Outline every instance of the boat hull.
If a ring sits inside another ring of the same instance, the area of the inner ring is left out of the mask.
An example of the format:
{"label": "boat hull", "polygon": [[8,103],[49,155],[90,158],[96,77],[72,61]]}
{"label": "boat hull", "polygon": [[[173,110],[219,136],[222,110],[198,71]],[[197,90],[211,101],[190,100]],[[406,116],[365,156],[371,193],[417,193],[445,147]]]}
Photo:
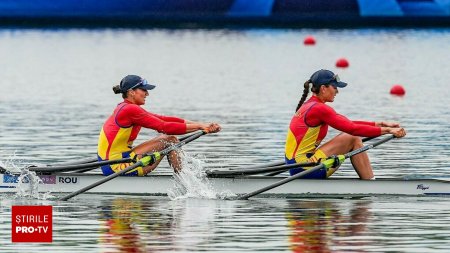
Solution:
{"label": "boat hull", "polygon": [[[326,180],[298,179],[270,190],[261,195],[298,196],[337,195],[348,196],[355,195],[359,196],[384,195],[410,195],[414,196],[427,195],[450,195],[450,179],[419,179],[407,180],[399,178],[393,178],[373,180],[362,180],[351,178],[336,178]],[[110,194],[157,195],[167,195],[169,189],[174,188],[175,183],[172,175],[161,175],[155,174],[150,176],[140,177],[119,177],[107,182],[88,191],[87,193]],[[38,192],[65,193],[73,192],[103,179],[104,175],[60,173],[52,175],[39,175],[43,183],[38,185]],[[275,183],[285,178],[281,176],[274,177],[264,176],[249,176],[245,177],[235,177],[209,178],[208,180],[213,190],[218,193],[229,192],[236,194],[246,194]],[[13,175],[0,174],[0,193],[13,193],[19,190],[18,177]],[[32,186],[26,182],[19,187],[23,190]]]}

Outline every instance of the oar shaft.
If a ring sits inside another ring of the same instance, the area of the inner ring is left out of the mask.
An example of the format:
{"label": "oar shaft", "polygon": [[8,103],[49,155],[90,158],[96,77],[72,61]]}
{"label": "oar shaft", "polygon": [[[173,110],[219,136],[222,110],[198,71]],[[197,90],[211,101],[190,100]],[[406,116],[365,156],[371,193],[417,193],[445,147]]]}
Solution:
{"label": "oar shaft", "polygon": [[[159,152],[162,155],[166,155],[175,149],[177,149],[186,144],[200,137],[201,136],[206,134],[206,132],[202,131],[198,131],[200,132],[195,132],[195,133],[189,136],[183,140]],[[147,155],[151,155],[151,153],[147,153]]]}
{"label": "oar shaft", "polygon": [[362,142],[370,141],[371,140],[375,138],[378,138],[376,137],[364,137],[363,139],[362,137]]}
{"label": "oar shaft", "polygon": [[195,132],[190,134],[179,138],[180,143],[181,142],[197,134],[199,132]]}
{"label": "oar shaft", "polygon": [[244,167],[230,169],[230,171],[233,170],[250,170],[254,170],[262,168],[266,168],[271,167],[283,165],[285,164],[285,163],[284,159],[283,161],[272,162],[264,164],[253,165]]}
{"label": "oar shaft", "polygon": [[80,160],[67,162],[58,163],[54,165],[48,165],[51,166],[56,166],[73,165],[77,164],[92,163],[98,161],[97,158],[85,158]]}
{"label": "oar shaft", "polygon": [[130,166],[125,169],[110,175],[95,183],[81,189],[65,196],[59,199],[60,200],[65,201],[73,197],[89,190],[106,182],[111,180],[112,179],[130,171],[138,167],[142,166],[142,162],[138,162]]}
{"label": "oar shaft", "polygon": [[396,137],[393,135],[389,135],[371,144],[364,146],[363,147],[350,152],[346,154],[345,153],[345,158],[348,158],[352,156],[363,152],[373,148],[382,144]]}
{"label": "oar shaft", "polygon": [[325,167],[323,163],[312,168],[299,173],[292,176],[279,181],[273,184],[255,191],[241,196],[236,199],[243,200],[244,200],[256,195],[267,191],[279,186],[296,179],[301,178],[316,171],[321,169],[325,169]]}
{"label": "oar shaft", "polygon": [[38,167],[29,167],[30,172],[31,171],[42,172],[44,173],[49,172],[60,172],[77,170],[91,168],[96,168],[105,165],[109,165],[121,163],[128,163],[132,161],[132,158],[122,158],[124,159],[110,160],[96,162],[73,165],[58,166]]}
{"label": "oar shaft", "polygon": [[307,163],[286,164],[282,163],[285,165],[275,166],[266,168],[247,170],[240,170],[218,171],[220,170],[214,171],[208,171],[206,172],[209,178],[210,177],[232,176],[237,176],[252,175],[270,172],[282,172],[292,168],[317,166],[319,164],[315,162],[309,162]]}

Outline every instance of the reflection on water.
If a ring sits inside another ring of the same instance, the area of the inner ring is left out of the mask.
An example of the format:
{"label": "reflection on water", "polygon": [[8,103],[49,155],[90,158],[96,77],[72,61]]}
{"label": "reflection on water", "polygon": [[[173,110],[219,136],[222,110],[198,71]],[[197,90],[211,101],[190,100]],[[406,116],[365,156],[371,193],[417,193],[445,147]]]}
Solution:
{"label": "reflection on water", "polygon": [[112,245],[120,252],[145,252],[145,244],[142,240],[141,232],[137,226],[139,224],[149,220],[148,212],[144,212],[144,207],[142,201],[138,199],[133,200],[125,198],[118,198],[111,201],[112,202],[102,203],[99,220],[104,222],[104,228],[99,231],[101,235],[99,242],[103,247],[108,247],[108,245]]}
{"label": "reflection on water", "polygon": [[125,198],[119,197],[114,199],[101,202],[100,221],[104,221],[104,229],[100,229],[100,244],[102,248],[118,250],[120,252],[146,252],[158,250],[194,250],[204,244],[208,244],[215,237],[214,232],[214,217],[219,209],[211,208],[212,201],[198,199],[191,199],[183,201],[175,201],[167,202],[159,200],[145,200],[133,198]]}
{"label": "reflection on water", "polygon": [[286,213],[290,232],[289,238],[290,248],[293,252],[333,252],[333,249],[342,248],[350,249],[351,248],[359,249],[358,252],[364,252],[364,248],[371,245],[370,241],[364,240],[346,240],[342,238],[357,238],[367,233],[367,225],[372,218],[370,210],[371,201],[360,201],[350,204],[347,211],[333,201],[308,201],[288,200],[288,212]]}
{"label": "reflection on water", "polygon": [[[4,232],[0,234],[1,252],[29,252],[36,247],[52,252],[79,252],[88,250],[94,252],[142,252],[165,251],[173,252],[200,251],[231,251],[235,252],[250,251],[294,252],[384,252],[388,251],[403,252],[429,252],[430,248],[447,253],[450,249],[450,214],[447,198],[383,197],[359,199],[258,199],[247,201],[234,201],[199,199],[186,199],[171,201],[167,198],[120,196],[83,195],[74,202],[56,202],[32,200],[12,200],[2,196],[0,210],[0,230]],[[10,244],[11,204],[17,205],[38,204],[54,205],[53,226],[54,241],[50,244]]]}
{"label": "reflection on water", "polygon": [[[156,113],[178,116],[193,120],[207,120],[220,122],[224,130],[217,134],[204,136],[182,148],[188,153],[202,155],[205,168],[238,167],[282,160],[287,127],[302,90],[302,83],[316,69],[327,68],[335,71],[350,85],[339,93],[333,105],[336,110],[356,120],[364,119],[400,121],[408,131],[407,138],[391,141],[369,152],[377,177],[414,175],[450,176],[450,117],[448,113],[448,83],[450,72],[445,70],[449,60],[449,30],[187,30],[13,30],[0,30],[0,77],[0,161],[9,168],[27,164],[48,164],[95,157],[97,140],[101,125],[121,98],[112,94],[111,87],[127,74],[140,74],[156,84],[157,88],[150,93],[145,108]],[[173,200],[166,198],[101,196],[85,194],[70,202],[57,202],[16,198],[10,195],[0,196],[0,243],[2,252],[87,252],[216,251],[330,252],[369,251],[387,252],[450,252],[450,215],[447,198],[393,198],[292,200],[276,199],[233,201],[188,198]],[[54,242],[50,244],[10,244],[11,205],[45,204],[54,206]],[[407,95],[402,98],[391,97],[388,92],[393,83],[403,84]],[[351,63],[348,69],[334,69],[335,59],[347,57]],[[303,47],[302,38],[313,33],[318,41],[315,47]],[[348,162],[334,176],[357,176]],[[154,133],[143,130],[136,143],[152,137]],[[158,171],[169,170],[166,162]]]}
{"label": "reflection on water", "polygon": [[[448,62],[450,30],[309,30],[127,30],[118,30],[0,30],[1,82],[0,105],[0,153],[2,162],[15,153],[17,164],[46,164],[95,157],[97,140],[101,125],[121,98],[110,90],[125,74],[133,73],[142,75],[156,84],[157,88],[151,92],[144,107],[152,112],[183,117],[192,120],[220,122],[224,130],[217,134],[203,137],[183,147],[187,151],[205,156],[204,160],[209,168],[233,167],[283,160],[285,136],[290,119],[303,89],[301,84],[318,68],[328,68],[338,73],[349,85],[338,94],[333,105],[337,111],[354,119],[380,120],[401,122],[409,132],[407,138],[391,141],[369,152],[377,177],[422,174],[437,176],[450,175],[447,169],[450,165],[450,117],[448,111],[447,80],[450,80],[450,72],[441,70]],[[391,97],[388,91],[394,83],[401,83],[407,91],[404,98]],[[315,47],[305,47],[301,42],[304,35],[315,33],[318,43]],[[346,162],[334,176],[357,176],[350,164]],[[344,56],[352,62],[348,69],[335,69],[334,60]],[[155,135],[153,131],[144,130],[135,143],[140,143]],[[169,169],[166,162],[160,169]],[[331,131],[328,137],[337,134]],[[413,154],[421,154],[420,159]]]}

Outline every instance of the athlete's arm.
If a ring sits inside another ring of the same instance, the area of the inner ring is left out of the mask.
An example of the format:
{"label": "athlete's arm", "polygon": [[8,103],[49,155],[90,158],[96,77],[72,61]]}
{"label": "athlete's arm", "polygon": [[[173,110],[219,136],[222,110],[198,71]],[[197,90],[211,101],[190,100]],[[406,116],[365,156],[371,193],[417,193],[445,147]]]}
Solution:
{"label": "athlete's arm", "polygon": [[[174,117],[158,117],[153,114],[148,112],[142,108],[136,105],[126,105],[122,111],[118,113],[117,118],[119,122],[118,123],[125,126],[138,125],[147,128],[153,129],[159,132],[172,135],[176,135],[183,134],[195,131],[200,130],[206,131],[208,133],[212,133],[220,131],[221,127],[215,123],[206,123],[186,122],[182,119]],[[163,121],[164,118],[176,121]]]}
{"label": "athlete's arm", "polygon": [[351,121],[356,124],[366,125],[373,126],[379,126],[376,122],[366,121],[353,121],[355,120]]}
{"label": "athlete's arm", "polygon": [[158,115],[159,114],[149,113],[156,117],[164,121],[169,122],[187,123],[188,123],[188,121],[184,119],[172,116]]}
{"label": "athlete's arm", "polygon": [[369,124],[361,124],[356,121],[355,122],[350,120],[344,116],[339,114],[334,111],[334,109],[324,104],[317,104],[311,108],[307,115],[307,121],[310,125],[311,119],[318,119],[316,125],[321,123],[325,123],[336,129],[349,134],[357,136],[372,137],[376,137],[381,135],[382,131],[380,127],[375,126],[375,123]]}
{"label": "athlete's arm", "polygon": [[396,122],[390,122],[380,121],[382,122],[378,122],[377,121],[376,126],[383,127],[390,127],[399,128],[400,126],[400,124]]}
{"label": "athlete's arm", "polygon": [[128,126],[133,125],[138,125],[143,127],[152,129],[162,133],[169,134],[174,134],[174,135],[187,133],[187,128],[186,123],[182,122],[169,122],[162,119],[146,111],[142,108],[136,105],[131,105],[131,104],[124,107],[121,112],[117,113],[117,120],[120,125]]}
{"label": "athlete's arm", "polygon": [[214,133],[220,131],[221,129],[220,125],[216,123],[205,123],[192,121],[172,116],[167,116],[150,113],[153,115],[165,121],[172,122],[186,123],[186,132],[188,133],[199,130],[202,130],[208,133]]}

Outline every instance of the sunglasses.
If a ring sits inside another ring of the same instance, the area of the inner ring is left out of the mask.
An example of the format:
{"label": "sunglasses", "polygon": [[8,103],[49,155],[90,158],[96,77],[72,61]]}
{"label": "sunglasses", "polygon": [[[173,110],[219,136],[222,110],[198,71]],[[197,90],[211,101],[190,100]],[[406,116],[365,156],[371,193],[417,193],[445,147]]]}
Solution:
{"label": "sunglasses", "polygon": [[334,80],[338,82],[340,82],[340,79],[338,75],[336,74],[334,75],[332,80]]}
{"label": "sunglasses", "polygon": [[141,79],[141,81],[136,84],[129,89],[129,90],[137,88],[139,86],[144,86],[149,84],[147,80],[145,79]]}

